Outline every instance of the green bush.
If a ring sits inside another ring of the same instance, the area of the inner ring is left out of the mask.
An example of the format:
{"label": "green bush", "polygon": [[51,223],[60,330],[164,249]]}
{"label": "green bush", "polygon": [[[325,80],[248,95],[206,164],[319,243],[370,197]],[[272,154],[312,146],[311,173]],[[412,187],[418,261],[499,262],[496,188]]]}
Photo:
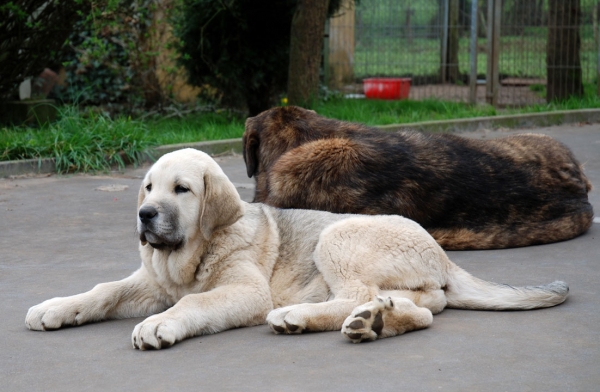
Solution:
{"label": "green bush", "polygon": [[66,88],[59,91],[59,98],[67,102],[74,102],[90,105],[101,105],[109,112],[131,112],[140,109],[161,106],[167,99],[156,79],[156,58],[159,54],[155,49],[156,43],[150,38],[156,26],[153,22],[154,13],[160,6],[160,11],[168,11],[164,5],[171,2],[158,0],[114,0],[103,11],[94,17],[80,22],[77,29],[69,38],[65,45],[69,48],[62,60],[68,75],[68,83]]}
{"label": "green bush", "polygon": [[[241,108],[246,108],[252,116],[270,107],[276,102],[278,96],[285,92],[287,85],[291,24],[297,0],[266,0],[262,1],[242,0],[225,1],[203,0],[181,0],[175,20],[174,31],[180,42],[180,62],[188,71],[190,83],[197,86],[209,86],[217,89],[217,94],[213,96],[224,106]],[[329,6],[330,16],[340,8],[340,0],[331,0]]]}
{"label": "green bush", "polygon": [[217,89],[219,93],[217,97],[221,104],[230,107],[246,107],[252,115],[272,106],[277,95],[286,90],[289,55],[290,27],[296,0],[267,0],[263,1],[241,0],[225,2],[209,0],[183,0],[175,24],[175,33],[181,41],[180,50],[182,54],[180,61],[188,71],[190,83],[197,86],[210,86]]}
{"label": "green bush", "polygon": [[89,13],[89,0],[12,0],[0,5],[0,99],[13,99],[18,96],[18,85],[27,78],[39,75],[45,68],[60,65],[55,62],[62,51],[64,42],[71,32],[77,21],[84,19],[84,14]]}

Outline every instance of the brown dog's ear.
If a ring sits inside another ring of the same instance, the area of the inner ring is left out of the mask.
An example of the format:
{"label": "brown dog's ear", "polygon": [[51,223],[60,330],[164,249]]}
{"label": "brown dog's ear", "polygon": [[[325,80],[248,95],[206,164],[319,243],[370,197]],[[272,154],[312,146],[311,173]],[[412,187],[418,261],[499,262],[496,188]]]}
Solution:
{"label": "brown dog's ear", "polygon": [[252,118],[249,118],[246,122],[246,128],[245,132],[243,136],[243,158],[245,162],[247,170],[247,174],[249,178],[250,178],[257,173],[258,165],[258,154],[259,142],[258,133],[256,130],[252,129],[250,125]]}
{"label": "brown dog's ear", "polygon": [[209,171],[204,174],[204,196],[201,207],[200,224],[204,238],[208,241],[216,230],[229,226],[236,222],[244,213],[244,208],[241,200],[234,186],[224,174],[220,173],[212,173]]}

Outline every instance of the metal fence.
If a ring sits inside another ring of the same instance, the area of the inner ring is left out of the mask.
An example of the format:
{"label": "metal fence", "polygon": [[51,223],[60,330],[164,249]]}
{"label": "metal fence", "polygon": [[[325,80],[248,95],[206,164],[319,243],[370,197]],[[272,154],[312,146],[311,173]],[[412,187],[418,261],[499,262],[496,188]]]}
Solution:
{"label": "metal fence", "polygon": [[[599,0],[361,0],[355,8],[351,0],[338,14],[329,20],[329,33],[326,41],[325,78],[329,86],[347,93],[361,93],[362,79],[375,76],[408,77],[412,79],[410,99],[423,99],[430,98],[477,103],[487,102],[500,107],[545,103],[548,89],[578,83],[590,90],[596,91],[598,72],[598,16]],[[581,80],[567,76],[570,70],[581,67]],[[578,4],[581,8],[575,14],[568,8]],[[577,19],[567,17],[577,14]]]}

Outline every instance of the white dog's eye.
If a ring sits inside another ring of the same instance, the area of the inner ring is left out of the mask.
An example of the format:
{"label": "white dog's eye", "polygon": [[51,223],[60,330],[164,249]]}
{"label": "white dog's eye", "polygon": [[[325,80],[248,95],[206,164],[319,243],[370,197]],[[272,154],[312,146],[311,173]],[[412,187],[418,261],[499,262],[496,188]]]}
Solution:
{"label": "white dog's eye", "polygon": [[145,188],[149,193],[152,189],[152,184],[150,184],[152,183],[148,184]]}
{"label": "white dog's eye", "polygon": [[189,191],[189,189],[183,186],[179,185],[178,184],[175,188],[175,193],[179,194],[180,193],[185,193]]}

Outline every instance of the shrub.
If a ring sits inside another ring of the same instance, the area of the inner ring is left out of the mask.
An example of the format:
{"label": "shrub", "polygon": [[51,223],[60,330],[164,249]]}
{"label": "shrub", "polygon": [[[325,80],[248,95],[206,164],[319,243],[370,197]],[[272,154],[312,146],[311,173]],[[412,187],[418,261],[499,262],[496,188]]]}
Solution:
{"label": "shrub", "polygon": [[170,1],[154,0],[117,0],[92,19],[81,21],[75,32],[71,35],[66,43],[69,49],[63,59],[68,77],[68,85],[59,95],[65,101],[104,106],[110,112],[130,112],[134,110],[160,106],[167,99],[157,80],[157,59],[159,52],[155,32],[157,25],[154,20],[155,12],[168,12]]}
{"label": "shrub", "polygon": [[[175,35],[180,39],[180,62],[188,71],[190,83],[197,86],[210,85],[218,90],[217,98],[224,106],[247,108],[252,116],[268,108],[276,102],[276,97],[286,91],[289,62],[290,31],[297,0],[265,0],[261,1],[243,0],[224,1],[204,0],[181,0],[174,22]],[[340,8],[340,0],[331,0],[329,6],[330,16]]]}
{"label": "shrub", "polygon": [[57,66],[56,61],[59,57],[66,39],[72,31],[73,25],[83,18],[84,13],[89,10],[89,2],[85,0],[12,0],[0,5],[0,99],[12,99],[16,97],[19,84],[28,77],[39,75],[45,67]]}
{"label": "shrub", "polygon": [[277,94],[285,90],[289,57],[289,49],[290,29],[295,0],[268,0],[262,1],[240,0],[225,2],[209,0],[182,0],[180,10],[175,21],[175,33],[181,41],[180,50],[182,54],[180,61],[188,71],[190,83],[197,86],[209,85],[218,89],[220,93],[218,97],[221,104],[232,107],[247,107],[251,114],[259,112],[272,103]]}

